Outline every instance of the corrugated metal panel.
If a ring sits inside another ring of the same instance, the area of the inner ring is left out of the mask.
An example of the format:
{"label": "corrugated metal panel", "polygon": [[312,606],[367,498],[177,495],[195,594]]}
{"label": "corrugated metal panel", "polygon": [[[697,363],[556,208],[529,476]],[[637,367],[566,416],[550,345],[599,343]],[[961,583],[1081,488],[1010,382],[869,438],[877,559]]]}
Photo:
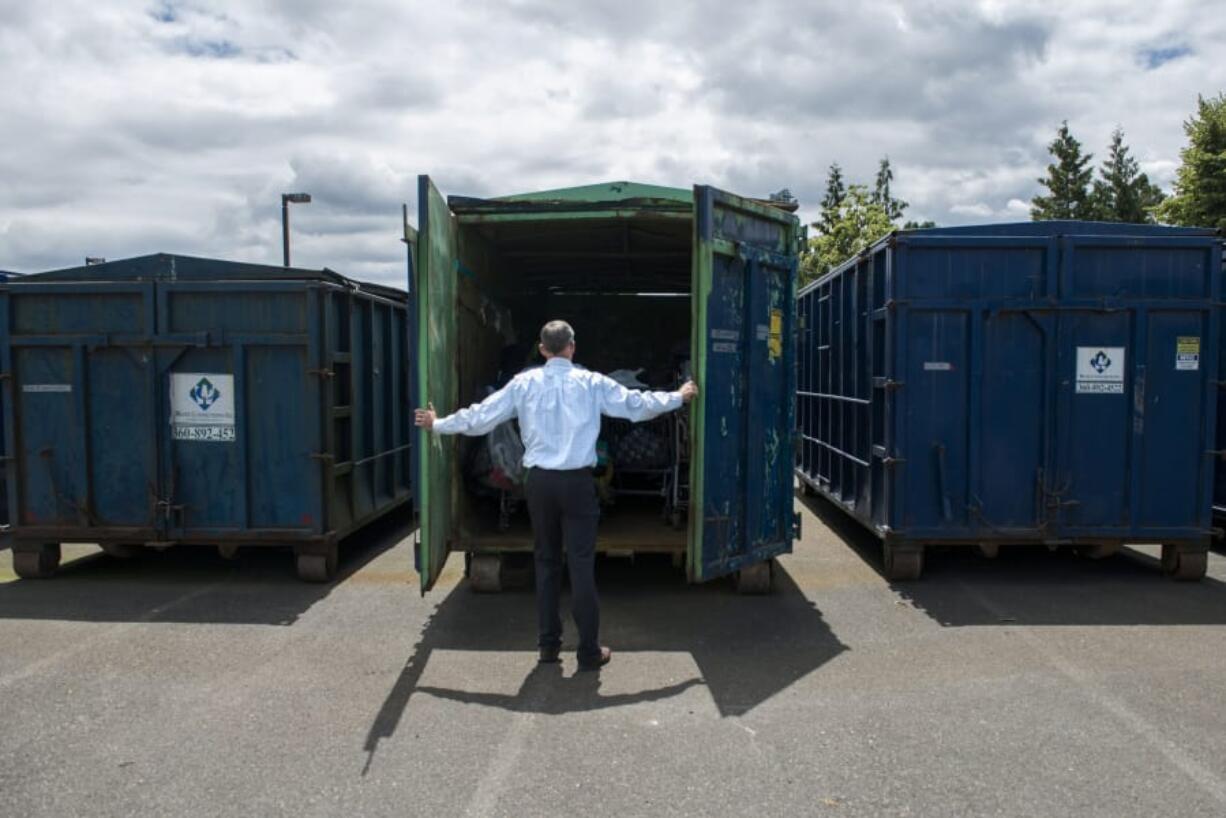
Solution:
{"label": "corrugated metal panel", "polygon": [[338,538],[409,499],[408,343],[405,294],[382,287],[377,295],[329,271],[294,271],[162,255],[84,268],[90,275],[74,281],[69,271],[29,277],[0,289],[0,362],[5,373],[4,420],[13,457],[9,493],[16,547],[73,541],[116,543],[295,544],[308,563],[324,557],[330,574]]}
{"label": "corrugated metal panel", "polygon": [[1220,249],[1213,234],[1206,231],[1067,223],[1022,224],[900,233],[806,288],[799,300],[804,333],[799,379],[800,477],[886,539],[887,568],[901,578],[919,571],[918,549],[928,542],[1081,544],[1155,541],[1192,552],[1185,564],[1196,563],[1208,537],[1216,389]]}

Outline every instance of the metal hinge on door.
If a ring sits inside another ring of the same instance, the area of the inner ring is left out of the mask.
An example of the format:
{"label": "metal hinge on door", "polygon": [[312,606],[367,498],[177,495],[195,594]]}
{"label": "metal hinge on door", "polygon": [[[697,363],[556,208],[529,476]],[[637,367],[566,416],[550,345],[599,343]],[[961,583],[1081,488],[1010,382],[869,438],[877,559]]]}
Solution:
{"label": "metal hinge on door", "polygon": [[171,498],[157,498],[155,502],[155,519],[160,516],[162,523],[163,534],[170,529],[181,527],[182,521],[182,513],[185,508],[183,504],[175,504]]}
{"label": "metal hinge on door", "polygon": [[873,387],[888,391],[894,391],[904,387],[904,382],[897,380],[881,377],[875,377],[873,380]]}
{"label": "metal hinge on door", "polygon": [[1057,512],[1065,508],[1077,507],[1082,504],[1080,500],[1066,500],[1062,499],[1068,491],[1070,486],[1067,482],[1065,485],[1057,489],[1047,490],[1040,485],[1040,490],[1043,491],[1044,504],[1046,509]]}
{"label": "metal hinge on door", "polygon": [[888,453],[887,449],[881,445],[873,445],[871,451],[872,455],[880,459],[883,465],[889,467],[896,465],[902,464],[906,462],[905,458],[896,457]]}

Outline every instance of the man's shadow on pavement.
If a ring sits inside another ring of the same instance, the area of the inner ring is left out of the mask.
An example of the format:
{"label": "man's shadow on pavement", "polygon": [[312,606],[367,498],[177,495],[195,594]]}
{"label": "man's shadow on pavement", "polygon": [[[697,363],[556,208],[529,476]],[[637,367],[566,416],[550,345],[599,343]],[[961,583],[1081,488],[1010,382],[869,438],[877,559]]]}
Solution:
{"label": "man's shadow on pavement", "polygon": [[[428,662],[435,651],[520,652],[526,662],[535,662],[535,604],[530,591],[475,595],[464,581],[451,590],[427,623],[420,639],[369,728],[364,748],[371,760],[381,740],[391,737],[409,712],[413,696],[423,694],[453,701],[550,716],[657,701],[673,697],[699,685],[706,687],[722,717],[742,715],[847,650],[785,569],[776,564],[773,594],[762,596],[738,596],[725,581],[689,586],[667,562],[606,560],[598,568],[602,610],[602,641],[614,648],[614,661],[604,673],[614,674],[638,652],[682,652],[690,654],[701,675],[634,692],[602,694],[600,673],[576,673],[568,677],[565,667],[573,667],[573,655],[566,665],[532,665],[515,694],[420,684]],[[569,599],[564,595],[563,608],[566,631],[564,650],[573,650],[574,629],[567,619]]]}
{"label": "man's shadow on pavement", "polygon": [[672,697],[704,682],[700,677],[693,677],[679,683],[634,693],[603,695],[599,694],[600,674],[592,672],[578,672],[567,678],[561,663],[535,665],[525,678],[518,692],[510,695],[467,691],[423,685],[418,686],[415,692],[464,703],[490,706],[516,712],[556,715],[580,711],[587,711],[657,701]]}

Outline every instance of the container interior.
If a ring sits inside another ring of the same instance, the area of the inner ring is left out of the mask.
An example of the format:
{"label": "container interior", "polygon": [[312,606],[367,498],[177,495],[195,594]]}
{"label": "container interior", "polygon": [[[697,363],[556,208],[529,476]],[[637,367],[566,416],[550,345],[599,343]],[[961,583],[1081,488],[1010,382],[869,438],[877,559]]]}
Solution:
{"label": "container interior", "polygon": [[[686,217],[638,214],[613,218],[558,218],[503,221],[460,215],[457,236],[458,274],[459,406],[475,403],[525,368],[542,364],[536,344],[541,325],[554,318],[568,321],[576,330],[576,363],[595,371],[639,370],[638,379],[652,389],[675,389],[688,371],[690,354],[692,219]],[[605,418],[602,424],[602,462],[612,469],[599,480],[602,498],[600,551],[684,551],[684,510],[680,510],[680,528],[665,524],[673,493],[670,481],[688,482],[688,444],[679,413],[634,428]],[[463,438],[453,492],[460,549],[479,551],[532,548],[531,531],[519,484],[499,477],[490,439]]]}

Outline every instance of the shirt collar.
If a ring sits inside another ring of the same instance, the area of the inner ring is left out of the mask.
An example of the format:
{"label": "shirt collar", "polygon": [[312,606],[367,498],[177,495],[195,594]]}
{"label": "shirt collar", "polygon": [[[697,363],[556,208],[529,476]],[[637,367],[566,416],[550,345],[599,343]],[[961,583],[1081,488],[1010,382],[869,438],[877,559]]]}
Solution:
{"label": "shirt collar", "polygon": [[556,368],[569,369],[574,366],[573,362],[561,356],[549,359],[545,364],[547,368],[551,367]]}

